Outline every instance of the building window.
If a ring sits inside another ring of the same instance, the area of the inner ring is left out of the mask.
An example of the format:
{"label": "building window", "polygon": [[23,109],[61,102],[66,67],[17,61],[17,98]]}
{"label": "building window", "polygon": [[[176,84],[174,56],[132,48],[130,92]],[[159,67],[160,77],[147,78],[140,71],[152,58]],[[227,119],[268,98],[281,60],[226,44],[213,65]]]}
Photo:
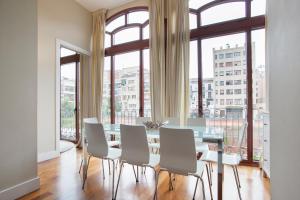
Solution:
{"label": "building window", "polygon": [[224,81],[220,81],[220,86],[224,86]]}
{"label": "building window", "polygon": [[222,62],[223,63],[219,63],[219,67],[224,67],[224,63]]}
{"label": "building window", "polygon": [[234,57],[240,57],[241,55],[241,53],[239,52],[234,52]]}
{"label": "building window", "polygon": [[227,95],[232,95],[233,94],[233,90],[231,89],[227,89],[226,92]]}
{"label": "building window", "polygon": [[234,89],[234,94],[242,94],[242,90],[240,89]]}
{"label": "building window", "polygon": [[224,105],[224,99],[221,99],[220,101],[220,105]]}
{"label": "building window", "polygon": [[240,80],[234,80],[234,85],[241,85],[242,81]]}
{"label": "building window", "polygon": [[223,59],[224,58],[224,54],[219,54],[219,59]]}
{"label": "building window", "polygon": [[224,90],[222,88],[220,91],[220,95],[224,95]]}
{"label": "building window", "polygon": [[224,76],[224,71],[220,71],[219,74],[220,76]]}
{"label": "building window", "polygon": [[233,53],[226,53],[225,56],[227,58],[232,58],[233,57]]}
{"label": "building window", "polygon": [[226,71],[226,76],[232,76],[233,75],[233,71]]}
{"label": "building window", "polygon": [[233,65],[233,63],[231,62],[226,62],[225,66],[228,67],[232,67]]}
{"label": "building window", "polygon": [[235,61],[234,64],[234,66],[241,66],[241,61]]}
{"label": "building window", "polygon": [[234,70],[234,75],[241,75],[241,70]]}
{"label": "building window", "polygon": [[233,105],[233,99],[226,99],[226,105]]}
{"label": "building window", "polygon": [[226,85],[233,85],[233,80],[226,80]]}

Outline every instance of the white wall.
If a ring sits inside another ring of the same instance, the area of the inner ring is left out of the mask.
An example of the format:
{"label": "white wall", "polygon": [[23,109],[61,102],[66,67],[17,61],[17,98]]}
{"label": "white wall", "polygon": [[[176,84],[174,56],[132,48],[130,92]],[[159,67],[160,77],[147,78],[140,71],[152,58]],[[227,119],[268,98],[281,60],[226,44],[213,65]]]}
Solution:
{"label": "white wall", "polygon": [[269,0],[267,7],[267,57],[270,76],[270,105],[271,127],[271,190],[273,200],[281,200],[285,199],[294,200],[300,199],[300,154],[300,72],[300,66],[299,62],[300,54],[300,11],[299,13],[300,4],[300,0]]}
{"label": "white wall", "polygon": [[55,111],[56,113],[55,104],[56,59],[55,61],[56,51],[55,47],[57,38],[65,41],[84,49],[89,50],[90,46],[90,39],[92,28],[92,18],[91,13],[82,7],[73,0],[38,0],[38,150],[39,156],[44,158],[50,155],[56,155],[52,153],[58,150],[56,146]]}
{"label": "white wall", "polygon": [[[39,187],[39,180],[37,176],[37,110],[36,106],[37,102],[37,11],[36,0],[28,0],[24,1],[14,0],[0,0],[0,95],[0,166],[0,200],[13,199]],[[12,188],[18,184],[22,185]]]}

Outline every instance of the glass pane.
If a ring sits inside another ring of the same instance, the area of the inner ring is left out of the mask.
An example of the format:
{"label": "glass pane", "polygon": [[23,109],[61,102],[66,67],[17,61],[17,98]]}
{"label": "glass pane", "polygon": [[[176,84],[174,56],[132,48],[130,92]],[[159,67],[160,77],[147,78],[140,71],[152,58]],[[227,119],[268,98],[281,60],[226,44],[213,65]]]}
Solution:
{"label": "glass pane", "polygon": [[111,32],[117,28],[121,26],[125,25],[125,16],[123,15],[119,17],[112,21],[108,24],[106,26],[106,31]]}
{"label": "glass pane", "polygon": [[119,44],[128,42],[138,40],[140,39],[140,29],[137,27],[133,27],[135,28],[130,28],[117,32],[114,36],[114,44]]}
{"label": "glass pane", "polygon": [[197,41],[191,41],[190,44],[190,71],[189,76],[190,80],[190,116],[193,117],[197,117],[198,115],[198,50]]}
{"label": "glass pane", "polygon": [[189,13],[189,19],[190,29],[193,29],[197,28],[197,15]]}
{"label": "glass pane", "polygon": [[116,55],[115,58],[115,109],[116,123],[123,123],[130,124],[135,123],[135,119],[139,114],[139,66],[140,54],[138,50],[134,52],[127,53]]}
{"label": "glass pane", "polygon": [[143,39],[149,39],[149,32],[150,34],[149,29],[149,23],[147,26],[143,28]]}
{"label": "glass pane", "polygon": [[102,109],[102,122],[105,123],[110,123],[111,109],[110,103],[111,97],[111,57],[105,57],[104,64],[103,84],[103,90]]}
{"label": "glass pane", "polygon": [[197,9],[206,4],[215,0],[189,0],[189,7],[195,9]]}
{"label": "glass pane", "polygon": [[252,0],[251,3],[251,16],[265,15],[266,13],[266,0]]}
{"label": "glass pane", "polygon": [[61,139],[67,140],[76,141],[76,115],[75,111],[76,105],[76,63],[69,63],[71,64],[66,64],[61,66]]}
{"label": "glass pane", "polygon": [[252,87],[253,91],[253,159],[258,161],[261,157],[263,149],[263,134],[264,124],[263,120],[264,116],[267,111],[266,106],[266,100],[267,96],[266,87],[266,81],[265,58],[265,29],[258,30],[252,31],[252,51],[253,53],[252,58],[253,66],[252,71],[253,83]]}
{"label": "glass pane", "polygon": [[[246,118],[247,99],[246,84],[246,73],[242,73],[246,68],[245,40],[245,33],[236,34],[202,40],[202,67],[203,81],[203,108],[205,116],[208,120],[209,125],[224,127],[225,133],[225,142],[226,150],[233,152],[238,152],[239,148],[239,138],[241,135],[240,130],[242,123]],[[246,151],[245,149],[243,156],[246,157]],[[245,140],[243,145],[246,145]]]}
{"label": "glass pane", "polygon": [[144,23],[149,19],[149,15],[148,11],[139,11],[135,12],[132,12],[128,14],[128,23],[140,23],[140,24]]}
{"label": "glass pane", "polygon": [[151,104],[150,87],[150,68],[149,49],[145,49],[144,51],[143,49],[143,55],[144,73],[144,117],[151,117]]}
{"label": "glass pane", "polygon": [[62,47],[61,48],[61,55],[59,56],[63,57],[73,55],[77,54],[76,53],[75,51]]}
{"label": "glass pane", "polygon": [[105,34],[105,48],[111,47],[111,35],[107,34]]}
{"label": "glass pane", "polygon": [[201,20],[202,26],[205,25],[217,23],[240,18],[245,17],[245,3],[243,2],[234,2],[232,3],[227,3],[216,6],[206,10],[201,13]]}

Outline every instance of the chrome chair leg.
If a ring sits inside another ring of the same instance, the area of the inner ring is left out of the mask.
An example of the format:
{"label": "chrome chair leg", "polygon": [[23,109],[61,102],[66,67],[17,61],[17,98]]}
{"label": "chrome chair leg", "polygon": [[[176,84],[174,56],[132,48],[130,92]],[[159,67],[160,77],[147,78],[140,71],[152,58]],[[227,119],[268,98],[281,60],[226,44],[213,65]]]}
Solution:
{"label": "chrome chair leg", "polygon": [[155,172],[155,189],[154,198],[152,199],[157,200],[157,198],[158,194],[157,196],[158,191],[157,190],[159,177],[161,170],[160,172],[160,169],[158,173]]}
{"label": "chrome chair leg", "polygon": [[238,183],[240,188],[241,188],[240,180],[238,170],[236,165],[235,168],[235,169],[237,176]]}
{"label": "chrome chair leg", "polygon": [[119,171],[118,182],[117,180],[116,190],[114,195],[113,200],[116,200],[118,188],[119,184],[122,171],[123,167],[123,162],[119,163],[121,164]]}
{"label": "chrome chair leg", "polygon": [[134,165],[132,165],[133,170],[136,181],[137,182],[138,182],[138,178],[136,173],[135,170]]}
{"label": "chrome chair leg", "polygon": [[199,177],[196,177],[197,179],[195,187],[193,196],[193,200],[195,200],[195,197],[198,184],[199,181]]}
{"label": "chrome chair leg", "polygon": [[115,179],[114,181],[115,177],[115,162],[116,161],[112,160],[113,166],[113,172],[112,185],[112,199],[114,200],[114,187],[115,185],[114,183]]}
{"label": "chrome chair leg", "polygon": [[137,164],[136,168],[137,166],[137,177],[136,182],[139,182],[139,166]]}
{"label": "chrome chair leg", "polygon": [[87,177],[87,174],[90,161],[91,156],[89,156],[87,165],[85,174],[83,178],[83,180],[82,191],[84,188]]}
{"label": "chrome chair leg", "polygon": [[109,173],[110,176],[111,174],[110,161],[111,160],[106,160],[108,161]]}
{"label": "chrome chair leg", "polygon": [[83,163],[83,159],[82,158],[79,170],[79,174],[80,174]]}
{"label": "chrome chair leg", "polygon": [[105,178],[105,173],[104,164],[104,160],[102,158],[102,167],[103,177],[103,181]]}
{"label": "chrome chair leg", "polygon": [[238,182],[237,177],[234,166],[232,166],[233,172],[234,172],[235,180],[238,192],[239,198],[241,200],[242,200],[241,196],[240,189]]}
{"label": "chrome chair leg", "polygon": [[200,179],[202,183],[202,189],[203,195],[203,199],[206,200],[205,191],[204,182],[202,178],[200,178]]}
{"label": "chrome chair leg", "polygon": [[213,199],[212,192],[212,187],[211,189],[212,185],[212,182],[209,171],[207,164],[206,163],[206,168],[208,180],[208,183],[210,191],[211,199]]}

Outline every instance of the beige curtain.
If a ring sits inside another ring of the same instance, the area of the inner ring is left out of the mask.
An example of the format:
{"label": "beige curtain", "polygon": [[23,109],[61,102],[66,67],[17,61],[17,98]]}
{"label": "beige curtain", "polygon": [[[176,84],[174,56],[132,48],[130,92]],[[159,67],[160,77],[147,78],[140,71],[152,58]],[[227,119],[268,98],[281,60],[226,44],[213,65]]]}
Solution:
{"label": "beige curtain", "polygon": [[93,22],[92,45],[92,51],[91,74],[91,86],[92,108],[92,117],[97,117],[100,122],[101,120],[102,95],[103,91],[103,81],[104,59],[104,53],[105,29],[106,11],[104,8],[93,13]]}
{"label": "beige curtain", "polygon": [[150,6],[149,11],[150,15],[149,19],[150,25],[150,77],[151,85],[150,83],[151,91],[151,112],[152,120],[157,121],[162,121],[165,117],[165,38],[164,17],[165,9],[164,0],[150,0]]}
{"label": "beige curtain", "polygon": [[[153,120],[160,120],[166,117],[179,117],[181,124],[185,123],[189,110],[189,41],[190,37],[189,22],[189,15],[188,0],[150,0],[150,48],[151,94],[152,116]],[[167,30],[164,29],[164,20],[165,16],[167,21]],[[165,44],[165,31],[167,36],[166,46]]]}
{"label": "beige curtain", "polygon": [[79,130],[80,136],[79,134],[78,146],[81,147],[82,137],[82,133],[83,119],[92,116],[92,108],[91,87],[91,75],[90,58],[89,56],[81,54],[80,56],[79,81],[79,100],[80,104],[79,111],[79,117],[80,121],[79,126],[80,124]]}
{"label": "beige curtain", "polygon": [[179,117],[181,124],[185,123],[189,110],[189,41],[190,37],[189,22],[189,13],[188,0],[168,0],[167,3],[167,29],[166,72],[166,113],[167,117]]}

